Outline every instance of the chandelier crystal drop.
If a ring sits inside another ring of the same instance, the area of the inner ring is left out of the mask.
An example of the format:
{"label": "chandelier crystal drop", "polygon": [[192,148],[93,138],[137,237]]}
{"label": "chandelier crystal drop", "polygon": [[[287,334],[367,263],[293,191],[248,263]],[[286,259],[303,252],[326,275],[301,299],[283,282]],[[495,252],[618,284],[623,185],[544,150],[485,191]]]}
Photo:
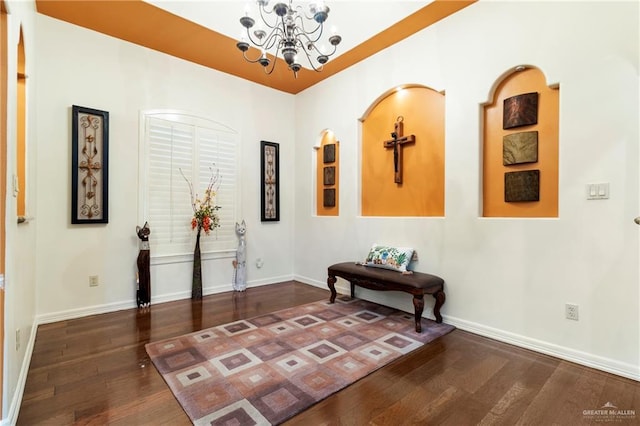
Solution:
{"label": "chandelier crystal drop", "polygon": [[[324,46],[318,45],[324,32],[324,25],[330,10],[322,1],[311,2],[306,12],[302,5],[293,6],[293,0],[286,2],[279,1],[271,7],[268,6],[269,0],[257,0],[261,23],[254,28],[255,20],[250,16],[247,8],[244,16],[240,18],[240,23],[247,32],[236,45],[248,62],[262,65],[266,74],[271,74],[275,68],[277,58],[281,56],[285,61],[295,77],[302,67],[300,63],[300,56],[306,57],[306,61],[314,71],[318,72],[322,70],[323,66],[336,51],[338,45],[342,39],[340,35],[332,34],[327,40],[332,47],[326,52]],[[254,59],[247,56],[247,52],[251,45],[261,50],[261,55]],[[275,48],[275,60],[270,60],[266,53]]]}

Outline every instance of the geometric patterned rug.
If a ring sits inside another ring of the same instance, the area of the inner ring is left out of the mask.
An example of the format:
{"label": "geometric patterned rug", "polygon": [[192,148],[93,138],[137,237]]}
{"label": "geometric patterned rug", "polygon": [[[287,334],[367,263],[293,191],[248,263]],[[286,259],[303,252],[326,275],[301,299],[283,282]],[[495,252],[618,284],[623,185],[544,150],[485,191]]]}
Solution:
{"label": "geometric patterned rug", "polygon": [[422,318],[422,333],[416,333],[413,315],[366,301],[342,296],[333,305],[326,301],[315,302],[244,320],[237,321],[146,345],[146,350],[154,364],[187,414],[195,425],[266,425],[279,424],[323,399],[394,360],[453,330],[453,326]]}

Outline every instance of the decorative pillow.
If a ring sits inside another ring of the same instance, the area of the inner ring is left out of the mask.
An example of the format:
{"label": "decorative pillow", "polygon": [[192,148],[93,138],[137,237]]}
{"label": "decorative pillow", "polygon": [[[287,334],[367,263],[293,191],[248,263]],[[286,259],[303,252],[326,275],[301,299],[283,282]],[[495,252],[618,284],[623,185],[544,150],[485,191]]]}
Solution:
{"label": "decorative pillow", "polygon": [[413,248],[396,247],[373,244],[364,263],[365,266],[369,266],[383,268],[393,270],[400,272],[407,272],[407,267],[410,262],[413,255]]}

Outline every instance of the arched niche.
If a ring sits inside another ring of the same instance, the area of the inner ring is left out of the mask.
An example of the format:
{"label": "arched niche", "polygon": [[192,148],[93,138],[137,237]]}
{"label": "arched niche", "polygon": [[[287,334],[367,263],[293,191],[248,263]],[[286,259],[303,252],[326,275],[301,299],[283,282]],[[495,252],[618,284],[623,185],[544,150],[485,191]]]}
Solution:
{"label": "arched niche", "polygon": [[319,216],[339,216],[339,171],[340,167],[339,158],[339,144],[333,131],[327,129],[321,132],[319,146],[315,147],[316,151],[316,214]]}
{"label": "arched niche", "polygon": [[26,60],[23,31],[21,25],[19,33],[19,42],[17,48],[17,86],[16,101],[17,119],[16,128],[17,134],[16,143],[16,151],[17,155],[16,164],[17,179],[19,189],[17,195],[17,214],[19,224],[26,219],[27,210],[26,203],[27,181],[27,152],[26,129],[26,95],[27,89]]}
{"label": "arched niche", "polygon": [[[489,102],[483,106],[482,181],[482,216],[487,217],[558,217],[559,90],[557,85],[548,86],[543,72],[534,66],[521,66],[506,71],[493,86]],[[535,110],[535,123],[531,123],[530,116],[520,121],[515,115],[529,116],[534,112],[531,104],[517,96],[537,93],[537,106]],[[535,190],[535,179],[538,179],[538,200],[532,200]],[[514,202],[513,190],[517,195]],[[526,202],[518,198],[527,198]],[[507,104],[505,111],[505,99]]]}
{"label": "arched niche", "polygon": [[[445,94],[424,86],[412,84],[399,87],[386,92],[373,102],[360,120],[362,124],[361,165],[361,215],[366,216],[444,216],[445,102]],[[402,162],[396,162],[393,144],[384,144],[393,139],[392,135],[399,117],[401,118],[404,136],[413,136],[415,141],[402,145]],[[401,171],[401,183],[397,182],[396,167]]]}

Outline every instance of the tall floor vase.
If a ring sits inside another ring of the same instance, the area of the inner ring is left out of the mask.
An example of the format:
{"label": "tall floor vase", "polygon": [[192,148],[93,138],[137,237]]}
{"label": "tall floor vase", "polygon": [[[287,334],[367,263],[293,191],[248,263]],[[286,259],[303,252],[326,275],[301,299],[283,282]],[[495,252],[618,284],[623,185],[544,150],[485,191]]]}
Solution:
{"label": "tall floor vase", "polygon": [[192,299],[198,300],[202,298],[202,281],[201,266],[200,239],[201,228],[198,226],[197,234],[196,243],[194,251],[193,270],[192,285]]}

